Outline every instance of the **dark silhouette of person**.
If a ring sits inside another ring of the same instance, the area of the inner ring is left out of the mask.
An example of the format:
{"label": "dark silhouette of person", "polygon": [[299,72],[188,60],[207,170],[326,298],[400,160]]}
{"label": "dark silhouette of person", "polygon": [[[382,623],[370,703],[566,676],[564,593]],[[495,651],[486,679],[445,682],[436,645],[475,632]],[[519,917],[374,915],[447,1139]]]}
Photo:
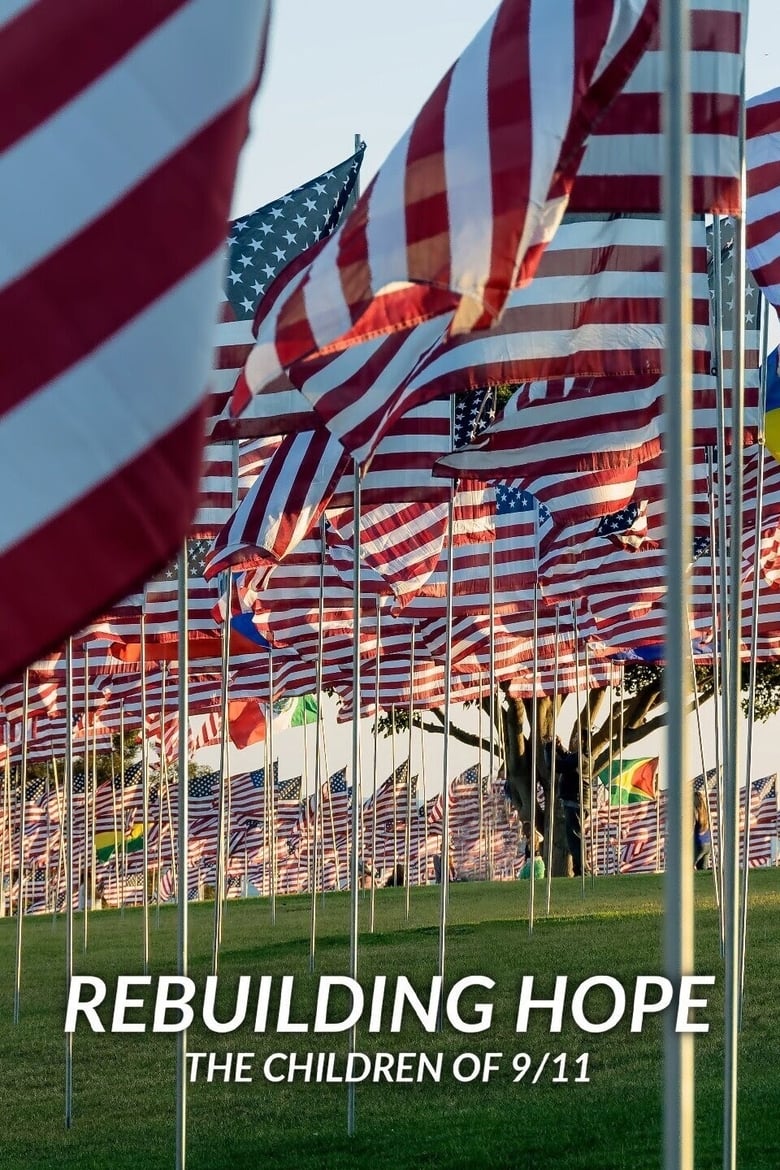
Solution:
{"label": "dark silhouette of person", "polygon": [[577,750],[566,752],[558,740],[556,744],[556,773],[558,780],[558,794],[563,808],[567,848],[571,855],[574,876],[581,876],[584,856],[583,828],[584,820],[583,811],[580,801],[582,786],[582,800],[587,810],[590,787],[586,743],[582,744],[583,775],[581,787],[580,780],[580,756]]}

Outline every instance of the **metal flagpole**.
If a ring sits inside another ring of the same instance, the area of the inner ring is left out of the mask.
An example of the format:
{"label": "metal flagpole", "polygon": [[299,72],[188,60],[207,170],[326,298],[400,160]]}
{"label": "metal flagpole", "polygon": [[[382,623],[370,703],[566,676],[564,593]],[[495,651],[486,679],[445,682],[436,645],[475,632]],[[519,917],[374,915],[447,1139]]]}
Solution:
{"label": "metal flagpole", "polygon": [[64,871],[65,863],[64,853],[65,849],[64,829],[66,812],[65,811],[65,796],[60,790],[56,758],[52,754],[52,770],[60,832],[60,841],[58,851],[58,857],[52,915],[52,928],[54,929],[56,921],[58,897],[61,877]]}
{"label": "metal flagpole", "polygon": [[88,869],[91,854],[89,836],[90,779],[88,745],[89,711],[87,692],[88,664],[88,644],[84,645],[84,708],[83,712],[84,728],[83,772],[84,778],[84,793],[83,860],[82,878],[83,896],[83,951],[86,952],[88,944],[88,930],[90,901],[89,892]]}
{"label": "metal flagpole", "polygon": [[[622,777],[624,764],[625,680],[625,664],[620,662],[620,702],[618,756],[618,778]],[[619,783],[615,785],[618,791],[617,796],[616,875],[620,876],[621,872],[622,848],[622,796]],[[611,780],[610,782],[610,801],[611,799]]]}
{"label": "metal flagpole", "polygon": [[[708,476],[710,503],[710,518],[711,597],[713,644],[713,695],[716,813],[718,831],[717,835],[718,843],[716,852],[713,834],[712,861],[715,885],[718,892],[722,889],[723,869],[722,857],[723,789],[723,778],[721,760],[721,720],[722,708],[719,702],[721,694],[720,673],[721,651],[718,647],[722,645],[719,632],[723,627],[723,619],[719,617],[718,592],[716,577],[716,567],[724,555],[725,544],[719,544],[722,533],[716,538],[714,452],[708,447]],[[720,951],[723,957],[725,946],[725,910],[722,899],[718,896],[718,912]],[[706,782],[706,766],[702,756],[702,764]],[[694,677],[694,694],[697,694]]]}
{"label": "metal flagpole", "polygon": [[220,699],[221,711],[218,816],[217,821],[218,827],[215,884],[214,925],[212,944],[212,974],[216,976],[218,971],[219,951],[222,939],[225,886],[226,793],[229,783],[227,768],[227,742],[229,726],[229,695],[230,628],[232,604],[232,571],[228,570],[226,588],[226,606],[222,632],[221,691]]}
{"label": "metal flagpole", "polygon": [[532,614],[533,667],[532,674],[532,707],[530,733],[531,737],[531,808],[528,845],[530,861],[528,926],[529,936],[533,934],[534,924],[535,898],[536,826],[537,800],[537,751],[538,729],[538,705],[537,682],[539,665],[538,638],[539,553],[539,502],[534,496],[534,519],[535,575]]}
{"label": "metal flagpole", "polygon": [[410,684],[408,718],[408,747],[407,784],[407,797],[404,860],[405,910],[405,918],[408,922],[410,915],[411,859],[411,818],[412,796],[412,742],[414,699],[415,656],[415,629],[413,625],[411,633],[410,658]]}
{"label": "metal flagpole", "polygon": [[[582,728],[578,712],[576,723],[579,788],[578,794],[580,827],[580,858],[581,898],[585,898],[585,874],[586,864],[584,826],[584,792],[583,775]],[[577,705],[579,706],[581,691],[580,656],[576,602],[572,599],[571,608],[573,630],[575,669],[575,687],[577,698]]]}
{"label": "metal flagpole", "polygon": [[590,663],[590,646],[586,642],[585,649],[585,672],[586,694],[588,698],[587,753],[590,780],[588,806],[589,820],[588,833],[591,861],[591,889],[594,888],[596,871],[598,866],[597,843],[596,810],[594,804],[594,782],[595,778],[592,774],[592,732],[589,701],[590,693],[591,670]]}
{"label": "metal flagpole", "polygon": [[450,487],[448,506],[446,589],[446,614],[444,680],[444,733],[442,775],[442,838],[440,904],[438,950],[438,974],[441,980],[441,994],[437,1030],[443,1032],[444,1016],[444,988],[447,912],[449,892],[450,845],[449,834],[449,789],[448,782],[451,693],[450,685],[452,661],[452,644],[454,568],[453,543],[454,539],[454,512],[455,484],[453,480]]}
{"label": "metal flagpole", "polygon": [[144,975],[149,973],[149,850],[148,846],[149,828],[149,768],[147,730],[147,698],[146,675],[147,664],[146,655],[145,601],[140,618],[141,656],[140,660],[141,670],[141,753],[142,781],[142,811],[144,830],[143,845],[142,941]]}
{"label": "metal flagpole", "polygon": [[[5,716],[5,736],[6,748],[4,762],[3,775],[2,818],[0,822],[0,918],[12,913],[10,908],[12,862],[11,821],[10,772],[11,735],[9,719]],[[8,866],[8,892],[9,902],[7,905],[5,896],[6,882],[6,861]]]}
{"label": "metal flagpole", "polygon": [[551,903],[551,887],[554,827],[557,797],[556,792],[557,721],[558,711],[560,613],[557,604],[555,610],[553,689],[553,709],[549,793],[547,813],[546,874],[545,914],[549,915]]}
{"label": "metal flagpole", "polygon": [[611,787],[614,768],[614,714],[615,702],[614,663],[610,661],[610,700],[609,723],[609,744],[607,796],[606,806],[607,810],[607,820],[605,858],[605,874],[609,875],[611,867],[610,861],[611,853]]}
{"label": "metal flagpole", "polygon": [[[422,718],[420,724],[420,749],[421,771],[421,788],[424,798],[427,791],[426,786],[425,743],[425,733]],[[428,825],[426,816],[425,824],[424,863],[424,880],[423,884],[428,885],[429,858],[428,849]],[[425,804],[428,802],[424,802],[423,810],[425,813]],[[418,877],[419,875],[419,862],[418,864]]]}
{"label": "metal flagpole", "polygon": [[[187,608],[188,566],[187,544],[185,540],[179,555],[178,572],[178,707],[179,729],[178,756],[178,827],[177,839],[178,875],[177,949],[177,974],[186,978],[188,971],[188,749],[187,738],[188,716],[188,612]],[[177,1033],[176,1056],[176,1127],[175,1164],[176,1170],[186,1170],[186,1156],[187,1078],[186,1071],[187,1029]]]}
{"label": "metal flagpole", "polygon": [[743,515],[744,406],[745,276],[746,253],[745,230],[745,85],[744,69],[745,20],[742,31],[742,61],[739,147],[740,151],[740,203],[742,213],[735,223],[734,246],[734,301],[733,346],[731,520],[728,673],[730,677],[729,746],[724,761],[724,814],[723,837],[724,874],[723,895],[726,929],[724,1001],[725,1007],[724,1102],[724,1167],[733,1170],[737,1163],[737,1108],[738,1062],[740,914],[738,881],[740,856],[739,851],[740,724],[742,541]]}
{"label": "metal flagpole", "polygon": [[[22,720],[21,765],[20,787],[19,850],[19,875],[17,911],[13,1019],[14,1024],[19,1024],[20,1012],[22,952],[22,938],[24,907],[23,888],[25,839],[26,825],[26,786],[28,755],[27,727],[29,706],[29,669],[25,668],[23,675]],[[10,751],[10,742],[7,749]]]}
{"label": "metal flagpole", "polygon": [[273,651],[269,647],[268,654],[268,676],[269,698],[268,710],[267,739],[269,760],[266,778],[266,790],[270,795],[269,808],[270,876],[270,919],[273,926],[276,922],[277,864],[276,833],[276,786],[274,764],[273,724],[274,704]]}
{"label": "metal flagpole", "polygon": [[391,757],[393,812],[392,821],[393,843],[393,883],[396,879],[398,862],[397,837],[397,813],[398,799],[396,785],[396,769],[397,765],[396,754],[396,716],[395,703],[391,707]]}
{"label": "metal flagpole", "polygon": [[[491,540],[488,547],[489,597],[489,714],[490,734],[489,779],[491,795],[491,806],[496,769],[495,758],[495,746],[496,722],[501,716],[496,704],[496,691],[497,687],[495,653],[495,559],[494,544]],[[494,877],[493,872],[492,857],[489,857],[488,874],[489,881]]]}
{"label": "metal flagpole", "polygon": [[[478,826],[479,830],[478,867],[479,878],[484,881],[485,875],[487,853],[485,847],[484,787],[483,768],[483,754],[480,746],[478,758]],[[482,735],[483,691],[482,673],[480,670],[478,685],[479,737],[481,742]]]}
{"label": "metal flagpole", "polygon": [[377,844],[377,790],[378,768],[378,724],[380,705],[380,681],[381,659],[380,651],[381,613],[380,596],[376,596],[376,647],[375,670],[375,695],[374,699],[375,717],[373,736],[373,788],[372,821],[371,870],[369,933],[374,933],[375,925],[376,860]]}
{"label": "metal flagpole", "polygon": [[[719,625],[713,632],[714,655],[720,658],[720,682],[722,762],[717,774],[717,801],[719,824],[717,857],[720,868],[721,889],[725,889],[725,866],[723,830],[725,765],[728,758],[733,731],[730,724],[731,710],[730,692],[735,683],[729,672],[730,606],[727,559],[728,541],[728,520],[726,500],[726,431],[723,329],[721,220],[716,214],[713,219],[714,322],[716,374],[717,430],[718,569],[720,602]],[[724,900],[721,904],[721,951],[725,956],[726,908]],[[734,273],[736,278],[736,256]]]}
{"label": "metal flagpole", "polygon": [[[158,799],[158,838],[157,863],[156,928],[160,929],[161,883],[163,822],[163,786],[167,786],[168,779],[167,766],[167,757],[164,748],[166,713],[167,664],[163,662],[161,666],[161,691],[159,724],[160,730]],[[172,853],[171,866],[173,872],[173,842],[171,837],[171,849]]]}
{"label": "metal flagpole", "polygon": [[[710,807],[709,794],[710,796],[706,763],[701,714],[692,649],[691,651],[692,681],[700,759],[704,788],[704,795],[709,812]],[[718,866],[713,862],[712,868],[716,906],[720,909],[721,903],[719,874]]]}
{"label": "metal flagpole", "polygon": [[[73,841],[73,647],[72,638],[67,639],[65,654],[66,682],[65,714],[66,732],[65,786],[65,846],[66,852],[65,875],[66,942],[65,966],[66,988],[68,995],[73,974],[73,862],[74,858]],[[69,1129],[72,1124],[73,1090],[73,1033],[68,1031],[65,1035],[65,1126]]]}
{"label": "metal flagpole", "polygon": [[[664,84],[664,166],[663,199],[665,222],[666,375],[668,388],[665,401],[667,436],[665,475],[667,511],[677,510],[679,521],[667,531],[666,696],[668,707],[667,756],[669,770],[664,922],[664,971],[674,986],[693,971],[693,879],[690,793],[685,774],[687,759],[687,688],[690,681],[687,572],[691,551],[690,490],[691,403],[690,290],[691,260],[690,235],[691,210],[689,145],[690,95],[688,72],[690,4],[685,0],[664,0],[662,7],[662,44],[666,65]],[[694,1097],[693,1034],[676,1031],[673,1017],[666,1013],[664,1037],[664,1170],[693,1170]]]}
{"label": "metal flagpole", "polygon": [[[120,704],[120,825],[121,857],[120,880],[121,915],[124,915],[126,858],[125,837],[126,830],[125,811],[125,776],[124,743],[125,730],[124,717],[124,700]],[[116,841],[115,847],[120,844]]]}
{"label": "metal flagpole", "polygon": [[[360,797],[360,719],[361,715],[360,660],[361,581],[360,564],[361,540],[361,467],[356,459],[353,465],[354,483],[353,498],[354,525],[353,550],[353,676],[352,683],[353,705],[352,742],[352,842],[350,864],[350,977],[357,981],[358,965],[358,914],[359,910],[358,887],[358,844]],[[353,1137],[356,1127],[356,1092],[354,1080],[348,1084],[347,1127],[348,1135]],[[357,1025],[353,1023],[349,1033],[349,1053],[357,1052]]]}
{"label": "metal flagpole", "polygon": [[753,566],[753,582],[751,606],[752,620],[747,721],[746,765],[745,769],[744,828],[742,858],[741,909],[739,940],[739,1025],[741,1030],[745,975],[746,945],[751,827],[751,799],[753,730],[755,714],[760,588],[759,564],[760,560],[763,501],[765,450],[763,421],[766,409],[766,363],[768,343],[768,306],[763,304],[762,340],[760,359],[760,394],[759,417],[762,421],[759,435]]}
{"label": "metal flagpole", "polygon": [[[317,857],[319,834],[322,824],[321,812],[323,727],[322,698],[324,639],[324,606],[326,543],[325,520],[323,515],[320,527],[321,550],[318,616],[316,682],[318,703],[315,739],[314,810],[311,892],[309,969],[312,973],[315,968],[316,931]],[[323,856],[323,890],[324,888],[324,854]]]}
{"label": "metal flagpole", "polygon": [[114,762],[112,752],[111,759],[111,778],[112,800],[112,820],[114,835],[114,848],[113,852],[114,862],[114,873],[117,902],[121,907],[120,892],[121,885],[120,878],[120,857],[118,845],[119,835],[119,816],[117,804],[116,781]]}

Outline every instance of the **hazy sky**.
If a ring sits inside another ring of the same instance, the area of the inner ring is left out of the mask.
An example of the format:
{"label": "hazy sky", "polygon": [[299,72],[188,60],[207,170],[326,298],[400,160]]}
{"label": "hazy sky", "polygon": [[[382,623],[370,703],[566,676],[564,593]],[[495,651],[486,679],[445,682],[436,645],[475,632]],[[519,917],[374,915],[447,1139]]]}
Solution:
{"label": "hazy sky", "polygon": [[[324,171],[352,153],[355,132],[368,142],[362,177],[364,183],[374,174],[445,72],[496,7],[495,0],[396,0],[391,4],[352,0],[275,0],[269,53],[261,90],[253,109],[253,130],[243,154],[234,202],[234,215],[242,214],[270,201]],[[747,96],[780,86],[780,61],[777,54],[778,0],[751,0],[748,35]]]}

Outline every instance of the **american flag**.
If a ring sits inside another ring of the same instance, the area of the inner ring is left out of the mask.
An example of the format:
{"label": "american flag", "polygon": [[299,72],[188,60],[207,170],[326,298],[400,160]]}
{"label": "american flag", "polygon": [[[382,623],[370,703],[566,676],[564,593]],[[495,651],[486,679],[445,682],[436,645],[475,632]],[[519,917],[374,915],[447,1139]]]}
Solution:
{"label": "american flag", "polygon": [[[279,287],[262,308],[257,343],[246,364],[248,391],[255,392],[294,362],[348,335],[350,345],[376,333],[398,330],[450,311],[455,332],[485,327],[501,314],[509,289],[532,276],[544,246],[559,222],[594,110],[604,113],[633,70],[657,21],[656,5],[632,0],[578,0],[566,5],[543,0],[504,0],[436,89],[345,222],[302,273]],[[337,390],[335,401],[314,405],[352,452],[364,442],[334,421],[345,405]],[[529,114],[529,76],[534,75],[534,107]],[[235,397],[234,412],[241,413],[247,398]]]}
{"label": "american flag", "polygon": [[[293,396],[300,399],[298,392],[288,386],[262,400],[240,420],[231,420],[226,409],[233,387],[253,344],[252,325],[258,305],[272,281],[302,254],[331,235],[350,206],[357,186],[366,145],[362,144],[355,153],[329,170],[262,207],[233,221],[228,234],[224,296],[216,329],[210,412],[212,416],[210,427],[214,438],[229,439],[287,433],[286,414]],[[300,408],[312,413],[303,400]]]}
{"label": "american flag", "polygon": [[602,536],[628,549],[636,549],[641,547],[647,537],[648,528],[647,521],[647,501],[636,502],[632,501],[624,508],[601,519],[596,531],[598,536]]}
{"label": "american flag", "polygon": [[[743,67],[742,45],[747,9],[741,0],[690,0],[690,47],[688,65],[691,89],[691,191],[693,212],[719,211],[726,214],[740,213],[739,168],[740,79]],[[662,107],[666,64],[660,45],[660,29],[656,25],[646,51],[621,94],[592,128],[572,192],[569,209],[580,212],[661,212],[661,181],[664,170]]]}
{"label": "american flag", "polygon": [[756,281],[772,305],[780,308],[780,252],[778,222],[780,215],[780,150],[778,146],[780,135],[780,89],[775,89],[750,100],[746,105],[747,135],[746,144],[747,190],[746,223],[748,264]]}
{"label": "american flag", "polygon": [[[14,224],[14,244],[0,273],[0,296],[6,343],[2,398],[2,494],[26,502],[7,517],[2,560],[1,609],[17,614],[0,650],[0,678],[9,677],[161,566],[180,542],[192,514],[202,447],[202,404],[209,363],[207,338],[219,279],[221,249],[235,165],[258,75],[258,47],[264,43],[269,5],[239,0],[227,22],[218,0],[139,8],[111,0],[63,6],[19,0],[0,27],[5,101],[0,207],[3,223]],[[56,562],[68,568],[46,605],[14,584],[27,576],[28,566]],[[137,531],[139,515],[145,517],[143,538],[106,545],[103,533]],[[40,460],[41,434],[58,436]],[[35,491],[24,490],[35,476]]]}

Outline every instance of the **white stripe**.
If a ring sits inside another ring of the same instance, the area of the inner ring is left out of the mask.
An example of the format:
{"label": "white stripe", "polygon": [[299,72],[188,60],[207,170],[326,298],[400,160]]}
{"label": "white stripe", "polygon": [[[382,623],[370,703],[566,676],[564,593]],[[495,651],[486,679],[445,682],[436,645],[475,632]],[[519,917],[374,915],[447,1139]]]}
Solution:
{"label": "white stripe", "polygon": [[221,0],[193,0],[107,73],[9,150],[0,158],[0,222],[15,225],[0,244],[0,287],[20,275],[77,232],[95,220],[241,94],[255,74],[257,38],[242,31],[261,28],[261,14],[253,0],[236,0],[243,12],[231,11],[231,20],[225,20]]}
{"label": "white stripe", "polygon": [[[628,135],[592,136],[578,173],[586,175],[601,175],[618,174],[622,176],[660,175],[663,171],[662,158],[663,136],[644,134]],[[691,150],[692,154],[691,173],[716,178],[723,176],[730,177],[735,173],[730,164],[736,157],[736,137],[695,134],[691,138]]]}
{"label": "white stripe", "polygon": [[[739,54],[701,50],[689,52],[688,63],[690,74],[690,89],[692,94],[718,93],[738,96],[740,89],[740,59]],[[645,53],[623,88],[623,93],[655,95],[659,97],[663,91],[663,78],[664,56],[659,50]]]}
{"label": "white stripe", "polygon": [[[202,378],[208,367],[210,318],[220,271],[218,252],[94,353],[8,413],[0,421],[4,457],[0,464],[0,497],[15,502],[0,514],[0,551],[7,548],[60,512],[145,450],[191,411],[203,394]],[[45,458],[41,458],[41,436],[57,436],[46,444]]]}
{"label": "white stripe", "polygon": [[[436,379],[471,366],[520,360],[552,358],[566,354],[624,350],[631,347],[632,333],[641,341],[642,349],[663,348],[665,341],[663,325],[640,325],[635,326],[619,325],[586,325],[570,331],[553,330],[535,333],[513,333],[505,335],[488,335],[472,342],[465,342],[444,352],[426,366],[424,370],[408,384],[410,392],[433,383]],[[695,351],[709,350],[711,341],[708,326],[694,326],[691,333],[691,346]]]}
{"label": "white stripe", "polygon": [[477,35],[454,66],[444,116],[444,163],[450,238],[451,287],[482,302],[487,274],[491,269],[493,211],[492,200],[492,176],[494,168],[490,148],[490,127],[488,118],[487,85],[490,74],[491,41],[496,20],[495,13]]}
{"label": "white stripe", "polygon": [[251,345],[254,340],[251,320],[231,320],[217,322],[214,329],[213,348],[246,344]]}
{"label": "white stripe", "polygon": [[[535,0],[531,5],[528,53],[530,76],[530,123],[532,130],[530,169],[529,204],[516,257],[516,274],[529,247],[546,224],[548,199],[551,181],[559,162],[561,144],[565,137],[572,113],[574,64],[575,60],[574,29],[574,0],[563,0],[553,13],[545,3]],[[553,220],[563,214],[566,204],[559,201],[551,211]]]}
{"label": "white stripe", "polygon": [[646,7],[646,0],[615,0],[613,8],[613,15],[607,40],[598,63],[593,73],[594,81],[599,79],[631,36],[638,22]]}

